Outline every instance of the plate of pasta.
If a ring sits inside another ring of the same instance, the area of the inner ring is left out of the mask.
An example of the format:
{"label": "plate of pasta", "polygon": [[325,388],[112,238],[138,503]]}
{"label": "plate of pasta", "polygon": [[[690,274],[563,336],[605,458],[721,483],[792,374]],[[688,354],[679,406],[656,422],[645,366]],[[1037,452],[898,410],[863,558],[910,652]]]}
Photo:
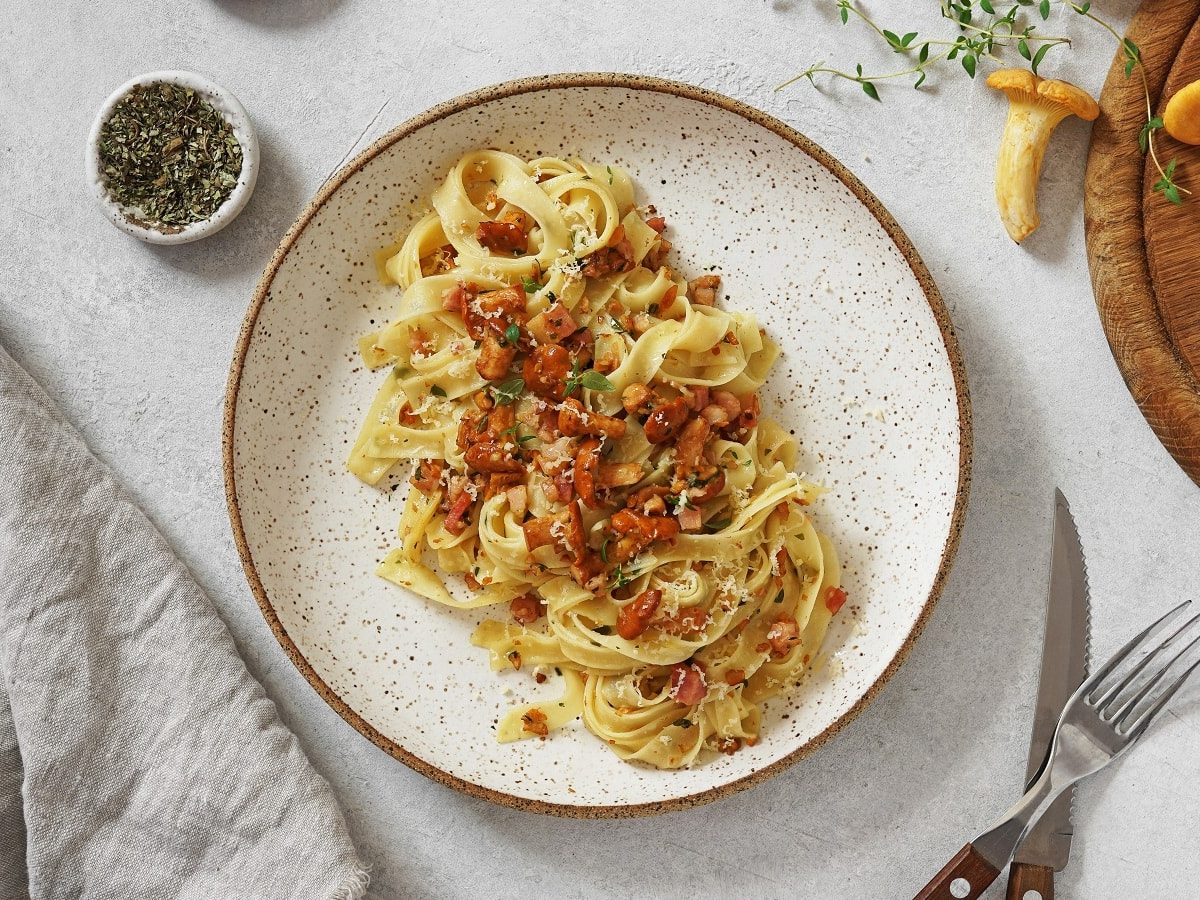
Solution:
{"label": "plate of pasta", "polygon": [[286,652],[317,690],[356,730],[414,769],[468,793],[538,811],[581,816],[638,815],[696,804],[755,783],[829,740],[879,689],[912,645],[937,597],[955,551],[969,476],[970,418],[961,362],[945,308],[916,252],[877,200],[827,153],[780,122],[734,101],[690,86],[629,75],[570,75],[511,82],[448,102],[395,129],[330,179],[280,245],[258,288],[235,353],[226,405],[226,484],[235,536],[255,597]]}

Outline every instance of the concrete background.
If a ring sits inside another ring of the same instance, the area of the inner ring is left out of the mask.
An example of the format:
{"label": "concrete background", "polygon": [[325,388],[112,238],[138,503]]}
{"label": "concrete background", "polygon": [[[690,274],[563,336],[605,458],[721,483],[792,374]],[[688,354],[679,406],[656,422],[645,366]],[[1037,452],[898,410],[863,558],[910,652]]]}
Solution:
{"label": "concrete background", "polygon": [[[746,0],[648,4],[368,2],[357,0],[199,0],[188,3],[7,1],[0,17],[0,339],[50,392],[189,563],[229,623],[252,669],[341,799],[361,853],[373,866],[376,898],[757,896],[865,898],[910,896],[962,844],[1019,793],[1038,664],[1052,487],[1060,485],[1073,504],[1090,560],[1095,650],[1106,655],[1140,624],[1193,590],[1200,561],[1200,495],[1156,441],[1124,388],[1097,321],[1085,258],[1080,193],[1089,128],[1076,120],[1060,126],[1042,183],[1043,229],[1018,249],[1003,235],[992,201],[992,166],[1006,104],[983,85],[949,69],[921,93],[896,85],[878,105],[853,86],[772,88],[813,60],[892,67],[864,27],[840,27],[832,2]],[[286,660],[251,599],[231,540],[221,481],[220,422],[228,359],[254,283],[280,236],[315,190],[350,155],[408,116],[469,89],[518,76],[568,70],[632,71],[695,82],[763,108],[805,132],[844,161],[889,207],[923,255],[948,300],[967,361],[976,427],[974,483],[967,526],[948,588],[914,654],[874,704],[827,748],[764,785],[698,810],[642,821],[566,822],[493,807],[431,783],[375,749],[326,706]],[[93,113],[112,88],[138,72],[171,66],[202,71],[234,91],[256,121],[264,151],[258,193],[240,219],[219,236],[182,249],[150,249],[116,231],[94,208],[80,172],[84,141]],[[1186,693],[1135,753],[1078,792],[1075,853],[1058,886],[1063,898],[1194,896],[1200,873],[1194,811],[1199,800],[1200,691]],[[1110,38],[1057,6],[1049,30],[1077,37],[1073,51],[1052,53],[1042,70],[1098,92],[1114,48]],[[944,29],[934,4],[870,2],[879,20],[896,31]],[[1133,10],[1125,0],[1095,4],[1121,25]]]}

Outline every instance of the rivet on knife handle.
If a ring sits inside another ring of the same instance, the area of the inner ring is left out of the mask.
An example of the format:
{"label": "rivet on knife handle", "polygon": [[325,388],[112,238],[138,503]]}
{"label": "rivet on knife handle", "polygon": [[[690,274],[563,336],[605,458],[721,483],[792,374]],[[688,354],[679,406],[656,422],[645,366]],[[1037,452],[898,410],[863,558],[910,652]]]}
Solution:
{"label": "rivet on knife handle", "polygon": [[1006,900],[1035,900],[1029,894],[1034,891],[1041,900],[1054,900],[1054,871],[1053,867],[1014,862],[1010,866]]}
{"label": "rivet on knife handle", "polygon": [[973,900],[980,897],[999,875],[999,870],[980,854],[969,842],[947,864],[916,896],[913,900]]}

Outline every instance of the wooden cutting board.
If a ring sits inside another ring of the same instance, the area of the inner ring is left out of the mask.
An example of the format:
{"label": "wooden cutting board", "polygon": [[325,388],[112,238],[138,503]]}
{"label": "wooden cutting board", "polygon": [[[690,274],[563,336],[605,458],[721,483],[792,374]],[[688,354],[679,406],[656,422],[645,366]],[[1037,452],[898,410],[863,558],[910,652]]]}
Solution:
{"label": "wooden cutting board", "polygon": [[[1086,174],[1085,223],[1091,277],[1103,326],[1118,365],[1135,400],[1162,443],[1192,479],[1200,485],[1200,147],[1180,144],[1160,129],[1155,141],[1161,163],[1177,158],[1177,183],[1193,191],[1182,206],[1173,206],[1151,188],[1159,176],[1153,164],[1139,152],[1137,139],[1146,117],[1142,83],[1136,72],[1128,79],[1124,73],[1124,56],[1117,54],[1100,97],[1101,115],[1094,127]],[[1133,18],[1127,35],[1141,50],[1156,116],[1179,88],[1200,77],[1200,0],[1147,0]]]}

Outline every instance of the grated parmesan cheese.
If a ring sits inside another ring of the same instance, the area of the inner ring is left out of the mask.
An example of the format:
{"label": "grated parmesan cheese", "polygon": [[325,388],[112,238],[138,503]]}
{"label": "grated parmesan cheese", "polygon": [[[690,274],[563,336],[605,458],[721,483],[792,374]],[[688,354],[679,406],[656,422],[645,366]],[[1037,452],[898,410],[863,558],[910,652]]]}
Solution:
{"label": "grated parmesan cheese", "polygon": [[771,561],[771,571],[773,575],[782,575],[778,558],[778,552],[783,546],[782,540],[777,541],[772,541],[768,550]]}
{"label": "grated parmesan cheese", "polygon": [[719,681],[709,686],[709,690],[715,699],[722,700],[727,698],[734,688],[723,681]]}
{"label": "grated parmesan cheese", "polygon": [[736,578],[733,573],[729,573],[721,575],[714,571],[714,577],[716,590],[718,594],[728,597],[736,596],[739,592],[739,586]]}

